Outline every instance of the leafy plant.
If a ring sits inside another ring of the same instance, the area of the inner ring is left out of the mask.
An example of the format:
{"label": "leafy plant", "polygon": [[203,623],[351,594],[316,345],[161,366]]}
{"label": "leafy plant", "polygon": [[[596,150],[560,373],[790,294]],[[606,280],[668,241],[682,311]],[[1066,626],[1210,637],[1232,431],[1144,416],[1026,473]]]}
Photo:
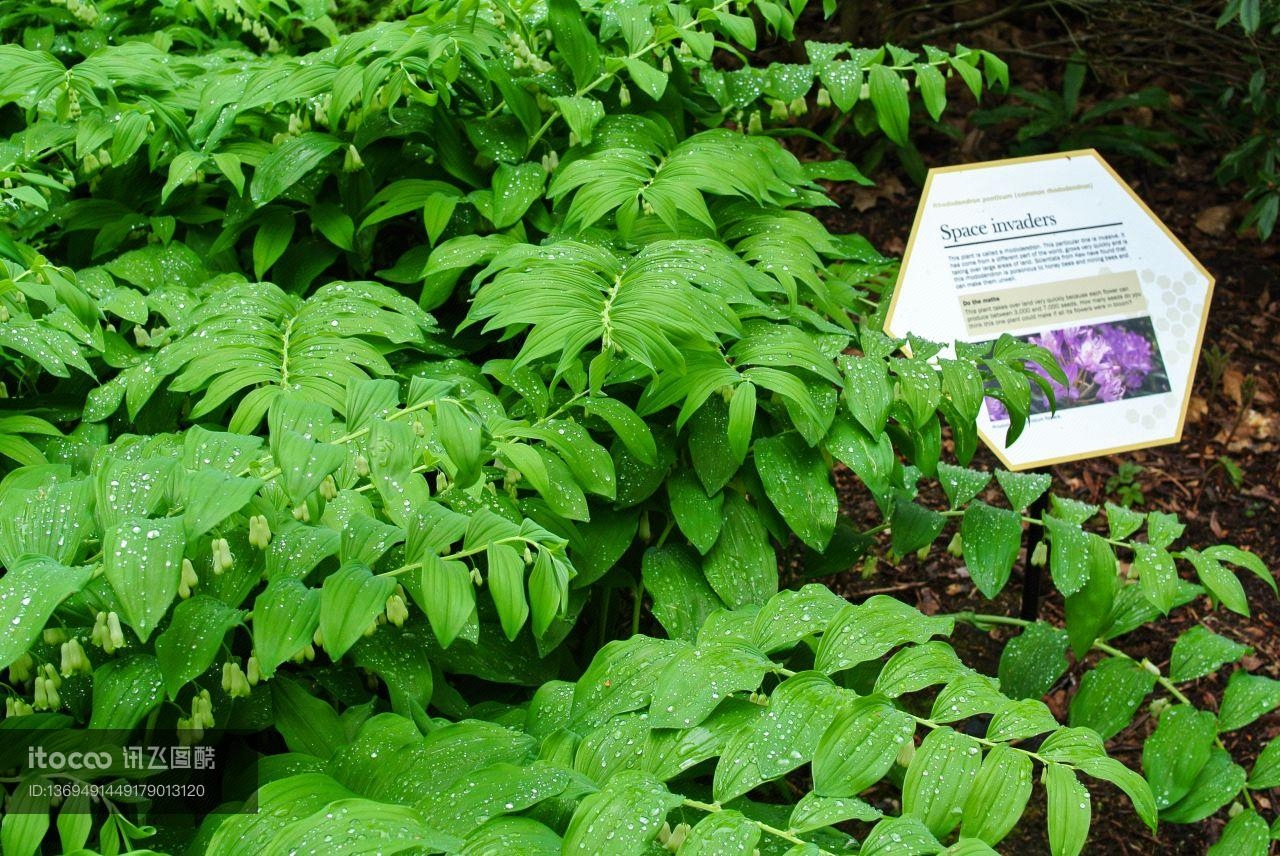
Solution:
{"label": "leafy plant", "polygon": [[971,119],[976,126],[985,127],[1013,123],[1017,128],[1013,153],[1025,155],[1088,148],[1138,159],[1166,168],[1170,164],[1159,150],[1175,145],[1177,138],[1172,132],[1125,120],[1125,112],[1139,110],[1162,111],[1168,109],[1169,95],[1162,89],[1154,87],[1089,104],[1081,99],[1089,69],[1084,55],[1076,55],[1064,66],[1062,92],[1032,91],[1017,86],[1009,91],[1010,103],[974,111]]}
{"label": "leafy plant", "polygon": [[[777,552],[797,539],[812,577],[837,572],[873,551],[882,532],[896,556],[930,549],[948,526],[978,588],[992,598],[1008,583],[1026,523],[1048,527],[1050,574],[1067,599],[1066,641],[1079,658],[1100,647],[1204,593],[1236,612],[1249,608],[1230,564],[1271,578],[1253,554],[1231,547],[1171,551],[1182,527],[1172,517],[1106,507],[1106,534],[1083,527],[1100,510],[1058,498],[1043,521],[1025,516],[1049,479],[997,472],[1002,502],[970,463],[984,396],[1001,402],[1016,440],[1036,396],[1066,379],[1046,349],[1007,337],[982,346],[892,339],[879,331],[894,264],[857,235],[833,235],[807,209],[828,204],[822,181],[866,180],[845,161],[802,162],[776,141],[812,92],[899,147],[908,145],[913,92],[936,119],[950,73],[975,91],[1004,81],[1004,65],[987,53],[806,44],[807,63],[726,68],[764,33],[790,40],[803,3],[431,4],[346,32],[294,20],[292,5],[262,11],[291,35],[260,56],[198,7],[166,7],[151,38],[129,38],[145,7],[73,21],[0,48],[4,168],[14,188],[0,223],[5,368],[24,407],[3,450],[19,464],[0,483],[0,651],[10,735],[107,729],[218,749],[226,810],[256,798],[260,814],[211,813],[199,829],[128,801],[60,804],[25,788],[43,773],[6,783],[23,807],[0,820],[4,853],[34,854],[55,829],[64,851],[272,852],[345,850],[372,840],[432,852],[646,852],[661,844],[681,852],[835,852],[860,835],[860,853],[943,850],[984,853],[1016,824],[1041,764],[1054,852],[1079,853],[1089,827],[1081,774],[1117,783],[1149,825],[1161,807],[1142,777],[1106,756],[1097,717],[1062,727],[1026,687],[1035,670],[1015,670],[1001,686],[966,667],[946,641],[954,623],[882,597],[854,607],[819,586],[781,591]],[[877,521],[842,515],[831,472],[840,461],[879,508]],[[1247,674],[1219,719],[1239,724],[1280,702]],[[1132,670],[1104,667],[1089,692],[1132,688]],[[1198,820],[1240,794],[1194,810],[1170,800],[1167,820]],[[936,479],[949,501],[940,511],[919,500]],[[1202,587],[1180,579],[1177,560],[1196,571]],[[1206,776],[1233,763],[1212,752]]]}
{"label": "leafy plant", "polygon": [[1136,479],[1145,470],[1142,466],[1129,462],[1122,462],[1114,475],[1108,478],[1106,485],[1107,493],[1115,496],[1120,506],[1129,507],[1136,505],[1141,505],[1146,501],[1142,486]]}

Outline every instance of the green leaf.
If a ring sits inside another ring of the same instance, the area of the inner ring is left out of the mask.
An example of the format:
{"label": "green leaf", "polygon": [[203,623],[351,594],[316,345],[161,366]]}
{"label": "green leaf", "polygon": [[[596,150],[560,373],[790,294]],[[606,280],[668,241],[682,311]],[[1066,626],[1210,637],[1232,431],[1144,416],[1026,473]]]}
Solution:
{"label": "green leaf", "polygon": [[703,556],[712,548],[720,534],[723,524],[724,493],[718,493],[709,497],[698,478],[689,469],[674,472],[666,482],[667,491],[672,513],[681,531]]}
{"label": "green leaf", "polygon": [[913,816],[908,815],[900,817],[886,817],[877,823],[863,842],[859,856],[902,856],[907,853],[923,856],[942,852],[943,848],[919,819]]}
{"label": "green leaf", "polygon": [[1212,673],[1223,665],[1236,662],[1254,650],[1213,632],[1202,625],[1196,625],[1179,636],[1173,647],[1168,676],[1175,682],[1189,681]]}
{"label": "green leaf", "polygon": [[1011,699],[1041,699],[1066,671],[1069,665],[1065,655],[1069,638],[1066,632],[1044,622],[1038,621],[1023,629],[1019,635],[1006,642],[1001,653],[998,672],[1001,691]]}
{"label": "green leaf", "polygon": [[121,521],[104,538],[103,562],[105,575],[120,603],[123,617],[144,643],[160,623],[178,592],[185,541],[182,520],[178,518],[152,519],[134,518]]}
{"label": "green leaf", "polygon": [[875,822],[883,816],[880,810],[858,798],[852,797],[824,797],[809,791],[796,804],[790,816],[788,827],[794,831],[804,833],[851,820],[857,820],[865,822]]}
{"label": "green leaf", "polygon": [[881,697],[865,696],[857,700],[835,718],[820,739],[813,758],[814,792],[822,796],[851,798],[881,779],[891,768],[899,752],[915,732],[915,721]]}
{"label": "green leaf", "polygon": [[335,662],[340,659],[384,611],[396,584],[393,577],[375,576],[367,565],[354,561],[345,564],[324,580],[320,592],[319,628],[322,636],[324,649]]}
{"label": "green leaf", "polygon": [[947,497],[952,509],[956,509],[967,504],[986,488],[991,479],[991,474],[953,465],[941,461],[938,465],[938,479]]}
{"label": "green leaf", "polygon": [[1117,573],[1115,557],[1109,544],[1099,536],[1089,533],[1087,543],[1088,575],[1083,588],[1065,599],[1066,627],[1073,651],[1078,658],[1083,657],[1110,623],[1110,615],[1120,583]]}
{"label": "green leaf", "polygon": [[273,580],[254,601],[252,631],[255,654],[264,678],[271,678],[280,664],[296,655],[311,643],[313,635],[319,624],[320,606],[320,590],[308,588],[302,581],[291,578]]}
{"label": "green leaf", "polygon": [[603,105],[593,98],[577,96],[559,96],[552,99],[569,126],[572,133],[576,134],[581,144],[585,145],[591,142],[595,126],[604,118],[605,112]]}
{"label": "green leaf", "polygon": [[838,510],[836,492],[831,482],[828,468],[818,453],[807,445],[799,435],[790,433],[758,440],[754,446],[755,462],[768,497],[798,537],[808,545],[821,552],[833,535]]}
{"label": "green leaf", "polygon": [[21,782],[13,795],[8,798],[5,815],[0,820],[0,846],[5,854],[17,856],[35,856],[40,853],[50,825],[50,809],[51,797],[42,795],[43,777],[29,773]]}
{"label": "green leaf", "polygon": [[279,731],[290,751],[303,753],[327,760],[345,743],[343,726],[339,716],[329,704],[293,679],[281,675],[272,680],[270,684],[275,729]]}
{"label": "green leaf", "polygon": [[712,613],[725,606],[711,588],[703,574],[694,555],[686,548],[669,544],[647,549],[642,560],[642,576],[645,588],[652,597],[651,612],[672,639],[696,640],[699,630]]}
{"label": "green leaf", "polygon": [[96,669],[93,676],[92,713],[88,728],[102,730],[131,731],[160,703],[163,696],[164,677],[156,658],[146,654],[139,653],[109,661]]}
{"label": "green leaf", "polygon": [[997,469],[995,475],[1009,502],[1012,509],[1020,513],[1024,511],[1047,491],[1052,480],[1048,473],[1018,473]]}
{"label": "green leaf", "polygon": [[44,629],[57,606],[69,596],[79,591],[90,578],[90,569],[67,567],[48,557],[26,554],[8,566],[7,571],[0,579],[0,625],[6,629],[0,637],[0,668],[5,668],[26,653]]}
{"label": "green leaf", "polygon": [[1238,669],[1230,677],[1219,710],[1218,732],[1231,731],[1245,726],[1280,706],[1280,681],[1258,675],[1253,675]]}
{"label": "green leaf", "polygon": [[945,616],[925,616],[916,609],[896,599],[882,595],[874,595],[862,604],[845,606],[837,615],[823,634],[815,659],[815,670],[830,674],[882,657],[891,649],[907,643],[922,644],[935,635],[949,636],[953,628],[953,619]]}
{"label": "green leaf", "polygon": [[910,109],[907,95],[901,78],[887,66],[877,64],[872,66],[869,73],[870,97],[880,128],[893,143],[905,148],[910,146],[908,131]]}
{"label": "green leaf", "polygon": [[171,701],[175,700],[183,687],[205,672],[214,662],[227,632],[241,622],[241,613],[212,597],[199,594],[180,602],[175,608],[168,628],[155,640],[156,657],[164,677],[165,689]]}
{"label": "green leaf", "polygon": [[900,556],[904,556],[931,545],[946,525],[946,518],[938,512],[923,507],[905,499],[900,499],[895,503],[891,523],[891,545],[894,553]]}
{"label": "green leaf", "polygon": [[274,207],[265,213],[254,238],[252,253],[254,275],[257,280],[266,279],[266,274],[285,252],[294,236],[295,224],[294,216],[286,210]]}
{"label": "green leaf", "polygon": [[1206,851],[1206,856],[1266,856],[1270,851],[1270,835],[1266,821],[1251,809],[1247,809],[1229,820],[1218,841]]}
{"label": "green leaf", "polygon": [[985,597],[994,598],[1006,585],[1021,548],[1023,530],[1021,516],[1013,511],[993,507],[977,500],[965,510],[960,530],[962,551],[965,563],[976,586]]}
{"label": "green leaf", "polygon": [[1078,856],[1082,851],[1088,836],[1091,817],[1091,799],[1089,793],[1070,768],[1056,763],[1048,763],[1044,772],[1048,807],[1048,833],[1052,856]]}
{"label": "green leaf", "polygon": [[1056,587],[1067,597],[1079,591],[1089,579],[1091,558],[1089,533],[1085,533],[1077,524],[1046,515],[1044,522],[1051,547],[1049,561],[1052,578]]}
{"label": "green leaf", "polygon": [[602,791],[587,796],[578,805],[565,832],[563,854],[579,853],[594,856],[604,853],[619,856],[637,856],[645,852],[645,847],[658,833],[667,812],[681,804],[683,799],[672,794],[650,774],[628,769],[613,776]]}
{"label": "green leaf", "polygon": [[1189,548],[1179,554],[1192,563],[1200,581],[1215,599],[1232,611],[1247,617],[1250,613],[1247,597],[1241,584],[1235,575],[1210,555]]}
{"label": "green leaf", "polygon": [[256,478],[238,478],[228,473],[212,469],[202,469],[181,477],[184,503],[183,522],[187,538],[195,538],[204,534],[244,507],[263,485],[263,480]]}
{"label": "green leaf", "polygon": [[1216,738],[1216,719],[1212,713],[1198,710],[1189,705],[1181,704],[1166,709],[1160,715],[1156,730],[1144,741],[1142,757],[1143,772],[1152,789],[1158,809],[1163,810],[1180,800],[1188,794],[1198,774],[1208,761]]}
{"label": "green leaf", "polygon": [[574,85],[583,91],[599,72],[600,62],[600,53],[595,39],[584,22],[577,0],[551,0],[548,4],[548,21],[554,40],[554,45],[571,70]]}
{"label": "green leaf", "polygon": [[747,645],[729,642],[704,644],[677,654],[659,676],[653,691],[649,720],[653,728],[688,728],[699,724],[729,695],[736,692],[754,692],[760,687],[764,674],[772,669],[773,664],[763,653]]}
{"label": "green leaf", "polygon": [[1164,550],[1147,544],[1134,543],[1135,557],[1134,568],[1138,574],[1142,592],[1152,604],[1166,615],[1173,606],[1177,591],[1177,571],[1172,556]]}
{"label": "green leaf", "polygon": [[362,798],[353,798],[330,803],[317,812],[282,829],[266,846],[264,852],[273,853],[293,850],[323,852],[337,856],[354,856],[368,852],[371,841],[380,841],[379,852],[389,854],[413,850],[421,852],[454,851],[462,845],[462,840],[427,827],[421,820],[419,813],[410,808]]}
{"label": "green leaf", "polygon": [[527,620],[529,613],[529,607],[525,593],[525,563],[515,548],[507,544],[491,543],[487,549],[489,591],[497,611],[504,633],[509,640],[514,640]]}
{"label": "green leaf", "polygon": [[975,740],[946,726],[930,731],[912,757],[903,783],[903,812],[920,818],[938,839],[946,837],[961,821],[963,807],[973,787],[982,763],[981,745]]}
{"label": "green leaf", "polygon": [[1147,514],[1147,542],[1153,547],[1159,550],[1164,550],[1180,537],[1186,528],[1184,524],[1180,523],[1175,515],[1157,511],[1152,511]]}
{"label": "green leaf", "polygon": [[476,608],[475,593],[470,571],[463,562],[443,559],[428,550],[420,559],[422,566],[420,576],[422,604],[435,635],[442,647],[448,647],[456,638],[470,619]]}
{"label": "green leaf", "polygon": [[922,644],[905,647],[894,654],[884,665],[875,683],[875,691],[888,697],[893,698],[938,684],[944,684],[970,671],[960,661],[950,645],[942,641],[934,640]]}
{"label": "green leaf", "polygon": [[1108,524],[1109,538],[1119,540],[1127,538],[1138,530],[1145,520],[1144,515],[1125,507],[1108,502],[1104,506]]}
{"label": "green leaf", "polygon": [[757,401],[756,386],[750,382],[743,382],[735,387],[728,407],[728,439],[730,450],[740,467],[750,447],[757,410]]}
{"label": "green leaf", "polygon": [[1161,820],[1173,823],[1194,823],[1209,817],[1237,796],[1244,787],[1247,778],[1245,770],[1233,762],[1229,753],[1215,746],[1210,752],[1209,760],[1200,770],[1185,797],[1161,813]]}
{"label": "green leaf", "polygon": [[677,851],[678,856],[752,856],[760,840],[761,828],[737,811],[724,810],[707,815],[692,828]]}
{"label": "green leaf", "polygon": [[842,365],[846,380],[844,396],[850,412],[861,426],[873,437],[879,437],[883,432],[893,398],[893,386],[889,378],[888,367],[884,359],[868,357],[851,356],[843,358]]}
{"label": "green leaf", "polygon": [[481,825],[467,836],[466,845],[458,852],[460,856],[492,856],[503,853],[519,853],[528,856],[560,856],[562,841],[559,835],[543,824],[526,817],[504,817],[495,818]]}
{"label": "green leaf", "polygon": [[579,727],[593,727],[603,724],[615,715],[640,709],[649,706],[658,677],[671,659],[689,646],[673,641],[638,636],[608,643],[596,655],[575,686],[573,697],[572,720]]}
{"label": "green leaf", "polygon": [[333,203],[322,203],[312,206],[309,212],[312,224],[325,238],[340,249],[349,252],[354,251],[354,241],[355,227],[352,219],[341,206]]}
{"label": "green leaf", "polygon": [[277,832],[309,816],[333,802],[354,796],[351,791],[326,774],[311,771],[299,773],[264,783],[256,794],[259,812],[229,815],[224,822],[218,825],[208,843],[209,852],[225,853],[231,856],[247,856],[254,853],[264,853],[268,843]]}
{"label": "green leaf", "polygon": [[758,512],[735,492],[729,494],[725,502],[724,521],[720,536],[704,560],[703,569],[707,580],[720,598],[731,608],[763,603],[778,590],[778,573],[775,555],[769,541],[768,532]]}
{"label": "green leaf", "polygon": [[921,93],[923,102],[928,113],[935,121],[939,120],[946,105],[946,86],[945,81],[941,73],[935,66],[927,64],[915,64],[914,69],[916,73],[916,84]]}
{"label": "green leaf", "polygon": [[1252,553],[1230,545],[1216,545],[1205,549],[1204,554],[1216,560],[1236,565],[1248,569],[1270,587],[1273,593],[1277,593],[1277,584],[1273,576],[1260,558]]}
{"label": "green leaf", "polygon": [[790,648],[802,639],[825,630],[837,613],[848,603],[824,585],[808,584],[797,590],[783,590],[768,601],[758,612],[753,625],[751,639],[759,650],[769,653]]}
{"label": "green leaf", "polygon": [[661,99],[667,84],[667,75],[660,70],[640,59],[624,57],[622,61],[631,79],[641,91],[645,92],[649,97],[656,101]]}
{"label": "green leaf", "polygon": [[1155,684],[1156,675],[1129,658],[1109,657],[1102,660],[1082,677],[1080,687],[1070,704],[1069,724],[1074,727],[1090,727],[1106,741],[1131,724],[1134,714]]}
{"label": "green leaf", "polygon": [[577,795],[586,790],[595,791],[568,771],[540,761],[526,766],[503,763],[494,764],[457,780],[451,787],[423,795],[417,803],[425,821],[433,827],[452,834],[466,835],[490,819],[513,812],[521,812],[545,800],[560,796],[570,789],[570,795]]}
{"label": "green leaf", "polygon": [[658,456],[656,443],[648,426],[630,407],[618,400],[609,398],[593,397],[587,399],[583,405],[585,412],[598,417],[605,421],[626,447],[641,463],[652,466],[658,463]]}
{"label": "green leaf", "polygon": [[318,488],[323,479],[337,470],[346,460],[347,450],[340,446],[318,442],[296,431],[285,429],[279,437],[273,437],[274,453],[283,474],[283,485],[290,502],[295,506],[303,504]]}
{"label": "green leaf", "polygon": [[494,229],[504,229],[518,222],[525,214],[531,205],[542,198],[546,180],[546,173],[538,163],[526,162],[516,165],[500,163],[494,173],[492,183],[494,201],[493,222]]}
{"label": "green leaf", "polygon": [[1280,741],[1271,740],[1263,749],[1259,755],[1249,776],[1248,786],[1253,789],[1267,789],[1280,786]]}
{"label": "green leaf", "polygon": [[988,739],[1004,741],[1021,739],[1056,730],[1059,726],[1052,713],[1044,703],[1037,699],[1026,699],[1007,703],[999,708],[992,717],[987,730]]}
{"label": "green leaf", "polygon": [[836,716],[851,703],[852,697],[825,676],[815,672],[800,672],[786,679],[775,688],[768,702],[768,713],[752,725],[755,761],[759,774],[766,779],[778,778],[812,759],[822,737]]}
{"label": "green leaf", "polygon": [[990,748],[963,804],[961,838],[975,838],[994,846],[1006,837],[1023,814],[1032,790],[1032,762],[1026,753],[1003,744]]}
{"label": "green leaf", "polygon": [[273,149],[269,153],[256,168],[250,190],[250,196],[255,206],[260,207],[272,201],[286,190],[296,184],[309,172],[341,146],[341,140],[328,134],[313,132],[306,132],[296,137],[292,137]]}

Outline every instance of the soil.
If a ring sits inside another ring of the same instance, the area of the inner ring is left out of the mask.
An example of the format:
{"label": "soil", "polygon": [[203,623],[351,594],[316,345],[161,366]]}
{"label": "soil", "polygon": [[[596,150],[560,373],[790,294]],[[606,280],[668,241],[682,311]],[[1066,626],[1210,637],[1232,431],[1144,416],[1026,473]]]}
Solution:
{"label": "soil", "polygon": [[[1105,153],[1106,158],[1217,280],[1183,439],[1174,444],[1052,467],[1055,493],[1095,504],[1129,495],[1138,509],[1175,512],[1189,525],[1179,545],[1235,544],[1257,553],[1272,570],[1280,568],[1280,529],[1274,523],[1280,510],[1280,387],[1280,233],[1267,243],[1235,231],[1246,209],[1240,186],[1219,187],[1213,172],[1228,145],[1186,143],[1161,149],[1168,167]],[[1010,62],[1013,84],[1033,91],[1061,92],[1066,52],[1083,29],[1100,45],[1124,35],[1107,31],[1106,21],[1074,21],[1043,10],[1002,16],[979,3],[929,4],[897,24],[908,32],[938,32],[959,22],[964,43],[992,49]],[[1254,613],[1249,619],[1213,606],[1206,597],[1112,643],[1165,669],[1176,637],[1197,622],[1255,649],[1242,663],[1248,670],[1280,679],[1280,601],[1260,580],[1247,573],[1242,576]],[[851,570],[828,581],[852,600],[888,591],[928,613],[965,610],[1017,616],[1019,609],[1020,569],[999,599],[990,602],[977,593],[960,562],[938,549],[923,560],[880,561],[870,577]],[[874,174],[875,188],[835,187],[837,206],[824,215],[833,231],[859,231],[885,253],[900,254],[908,238],[921,190],[890,156]],[[1227,811],[1188,827],[1163,823],[1155,836],[1142,825],[1119,790],[1101,784],[1093,788],[1093,828],[1085,851],[1091,854],[1202,854],[1219,836]],[[916,137],[928,167],[1003,158],[1016,152],[1018,124],[979,127],[970,97],[955,88],[945,128]],[[1086,104],[1169,83],[1162,60],[1108,67],[1102,54],[1082,97]],[[1280,731],[1280,713],[1271,713],[1249,727],[1222,736],[1235,761],[1249,769],[1261,748]],[[968,664],[994,675],[1007,629],[985,633],[958,627],[955,642]],[[1123,111],[1115,121],[1176,132],[1197,115],[1185,106],[1190,95],[1174,90],[1169,112]],[[1021,854],[1048,853],[1042,796],[1000,851]],[[1133,725],[1108,743],[1110,752],[1133,768],[1141,770],[1141,746],[1154,724],[1144,710]],[[846,514],[871,526],[882,519],[862,484],[845,472],[838,477]],[[1229,668],[1183,688],[1194,704],[1215,711]],[[1045,700],[1065,722],[1067,702],[1093,657],[1074,665]],[[834,23],[812,18],[803,37],[840,40]],[[1264,818],[1274,819],[1280,793],[1260,790],[1252,795]],[[1040,617],[1061,624],[1061,598],[1054,592],[1043,599]],[[973,465],[992,469],[998,461],[983,449]],[[864,151],[854,148],[848,155],[857,162]],[[1003,100],[984,98],[984,108]],[[944,37],[932,42],[949,49]]]}

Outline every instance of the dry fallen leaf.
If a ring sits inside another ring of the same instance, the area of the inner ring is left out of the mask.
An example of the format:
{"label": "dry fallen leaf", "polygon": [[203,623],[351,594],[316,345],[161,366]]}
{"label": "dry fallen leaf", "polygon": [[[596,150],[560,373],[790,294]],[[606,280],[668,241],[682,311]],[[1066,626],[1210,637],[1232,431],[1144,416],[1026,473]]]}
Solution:
{"label": "dry fallen leaf", "polygon": [[1226,234],[1232,218],[1232,211],[1230,206],[1224,205],[1219,205],[1204,209],[1196,217],[1195,226],[1198,230],[1208,235],[1221,236]]}
{"label": "dry fallen leaf", "polygon": [[1198,395],[1192,395],[1187,408],[1187,421],[1192,424],[1200,422],[1208,413],[1209,409],[1207,401],[1202,397]]}

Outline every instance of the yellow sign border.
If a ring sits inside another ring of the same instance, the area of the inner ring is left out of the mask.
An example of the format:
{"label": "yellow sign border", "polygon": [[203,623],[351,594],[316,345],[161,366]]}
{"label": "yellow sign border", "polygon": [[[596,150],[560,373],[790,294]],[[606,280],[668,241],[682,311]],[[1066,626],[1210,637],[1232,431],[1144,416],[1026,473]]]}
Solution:
{"label": "yellow sign border", "polygon": [[900,287],[914,248],[934,177],[938,174],[969,171],[999,166],[1085,157],[1091,157],[1105,170],[1189,261],[1208,282],[1202,315],[1185,384],[1185,394],[1174,436],[1084,453],[1068,455],[1017,464],[1011,463],[996,443],[980,433],[983,442],[1007,469],[1017,471],[1051,466],[1062,463],[1116,454],[1181,442],[1192,394],[1192,387],[1206,328],[1215,285],[1215,278],[1171,231],[1168,227],[1094,148],[1072,151],[932,168],[928,172],[894,289],[890,305],[885,317],[884,332],[898,338],[890,329],[900,294]]}

